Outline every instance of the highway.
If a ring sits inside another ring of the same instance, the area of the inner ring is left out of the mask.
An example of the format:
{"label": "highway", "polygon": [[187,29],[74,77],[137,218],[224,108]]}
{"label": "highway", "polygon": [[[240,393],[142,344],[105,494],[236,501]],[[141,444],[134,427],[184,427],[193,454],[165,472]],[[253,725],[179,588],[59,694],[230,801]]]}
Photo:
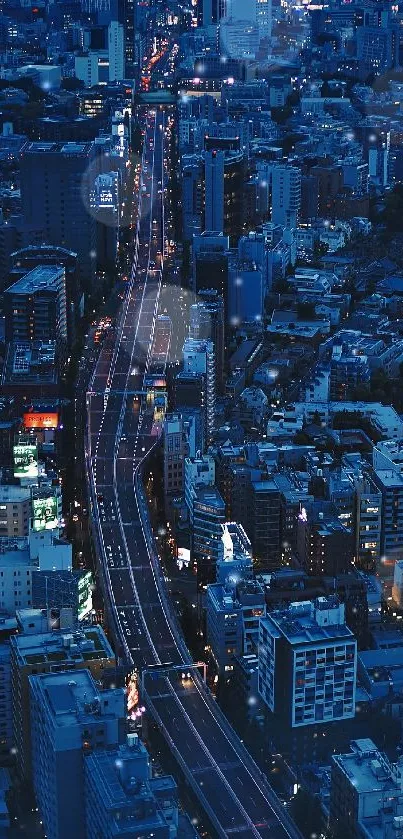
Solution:
{"label": "highway", "polygon": [[[150,526],[142,480],[148,456],[158,442],[152,411],[142,396],[145,374],[150,373],[154,360],[160,363],[165,325],[158,325],[158,303],[161,287],[164,244],[164,190],[167,174],[164,158],[166,116],[161,110],[144,113],[145,135],[138,225],[135,234],[133,270],[116,327],[105,340],[92,376],[86,400],[87,410],[86,450],[92,524],[107,603],[115,634],[127,661],[144,672],[144,701],[160,728],[219,837],[278,839],[299,839],[300,835],[279,801],[226,720],[197,672],[190,668],[191,660],[180,632],[166,588]],[[167,662],[189,668],[189,679],[157,672],[153,678],[145,669]]]}

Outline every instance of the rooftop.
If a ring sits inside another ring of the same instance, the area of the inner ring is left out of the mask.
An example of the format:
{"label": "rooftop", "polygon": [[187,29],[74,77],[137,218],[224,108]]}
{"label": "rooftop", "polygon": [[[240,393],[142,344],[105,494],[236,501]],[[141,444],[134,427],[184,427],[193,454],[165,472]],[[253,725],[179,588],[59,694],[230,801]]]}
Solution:
{"label": "rooftop", "polygon": [[10,342],[3,371],[2,386],[29,384],[33,386],[47,386],[56,387],[58,380],[58,372],[56,364],[56,345],[55,341],[40,342],[20,341],[16,342]]}
{"label": "rooftop", "polygon": [[372,793],[378,790],[384,792],[388,790],[397,793],[401,790],[392,774],[392,766],[378,750],[371,739],[361,739],[351,742],[352,751],[346,755],[333,755],[333,761],[350,779],[358,793]]}
{"label": "rooftop", "polygon": [[31,667],[37,664],[64,663],[75,663],[100,659],[110,659],[114,662],[114,655],[103,629],[99,626],[84,628],[78,632],[67,633],[55,631],[33,635],[17,635],[13,640],[14,653],[17,658],[20,667]]}
{"label": "rooftop", "polygon": [[[44,673],[30,677],[31,689],[40,694],[49,710],[54,729],[62,729],[71,728],[72,734],[70,748],[77,748],[76,729],[77,722],[81,725],[96,721],[98,725],[103,718],[115,719],[124,718],[125,698],[124,688],[100,691],[90,671],[86,669],[75,670],[75,671]],[[80,736],[79,744],[82,748],[82,740]]]}
{"label": "rooftop", "polygon": [[11,293],[15,295],[19,294],[24,295],[31,294],[38,291],[53,288],[60,278],[61,274],[64,275],[64,268],[60,266],[40,265],[35,268],[21,278],[6,290],[6,294]]}
{"label": "rooftop", "polygon": [[87,157],[90,155],[93,145],[91,142],[85,143],[68,142],[66,143],[37,141],[30,143],[24,154],[58,154],[66,156],[75,155],[73,156]]}
{"label": "rooftop", "polygon": [[[103,805],[119,828],[119,835],[126,830],[132,835],[131,831],[135,825],[137,831],[143,829],[151,836],[147,829],[156,828],[166,824],[163,808],[169,800],[176,804],[177,789],[176,784],[171,776],[152,778],[148,754],[142,742],[134,735],[129,735],[126,744],[109,751],[94,751],[86,757],[85,768],[102,792]],[[143,800],[148,805],[143,809],[138,806]]]}
{"label": "rooftop", "polygon": [[30,488],[22,487],[14,485],[4,485],[0,484],[0,502],[2,504],[11,502],[16,503],[26,501],[30,499]]}
{"label": "rooftop", "polygon": [[355,643],[354,635],[345,623],[344,614],[344,607],[335,595],[327,597],[319,597],[314,601],[306,601],[291,603],[287,608],[271,611],[261,623],[269,624],[271,630],[275,629],[278,637],[284,636],[292,646],[313,642],[320,643],[331,641],[341,638],[344,642],[350,640]]}

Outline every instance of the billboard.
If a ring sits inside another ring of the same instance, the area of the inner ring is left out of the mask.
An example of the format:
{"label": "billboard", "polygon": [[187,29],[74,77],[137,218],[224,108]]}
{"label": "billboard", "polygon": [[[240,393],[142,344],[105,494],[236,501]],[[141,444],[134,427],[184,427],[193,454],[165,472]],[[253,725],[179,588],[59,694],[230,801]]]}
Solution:
{"label": "billboard", "polygon": [[177,565],[181,571],[183,567],[187,568],[189,566],[191,557],[190,550],[186,548],[178,547],[177,554]]}
{"label": "billboard", "polygon": [[57,499],[55,495],[51,495],[43,498],[34,498],[32,501],[33,527],[33,531],[52,530],[58,526]]}
{"label": "billboard", "polygon": [[94,587],[92,573],[89,571],[80,576],[78,583],[78,620],[81,621],[91,613],[93,606],[92,596]]}
{"label": "billboard", "polygon": [[30,443],[21,443],[13,446],[14,472],[14,478],[38,478],[38,458],[37,445]]}
{"label": "billboard", "polygon": [[57,429],[58,425],[58,413],[54,412],[49,413],[33,412],[28,412],[23,414],[23,422],[26,429]]}

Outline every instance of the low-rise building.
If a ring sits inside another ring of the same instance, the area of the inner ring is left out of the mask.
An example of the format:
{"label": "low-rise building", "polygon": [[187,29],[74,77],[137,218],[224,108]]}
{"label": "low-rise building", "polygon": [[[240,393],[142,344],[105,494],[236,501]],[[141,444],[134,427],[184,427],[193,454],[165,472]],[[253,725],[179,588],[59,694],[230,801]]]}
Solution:
{"label": "low-rise building", "polygon": [[31,494],[29,488],[12,485],[0,485],[0,537],[28,537],[31,512]]}
{"label": "low-rise building", "polygon": [[364,835],[368,839],[399,839],[403,824],[403,767],[401,761],[397,764],[391,764],[370,739],[351,741],[351,751],[346,754],[335,754],[332,759],[330,805],[330,828],[354,839],[361,839]]}

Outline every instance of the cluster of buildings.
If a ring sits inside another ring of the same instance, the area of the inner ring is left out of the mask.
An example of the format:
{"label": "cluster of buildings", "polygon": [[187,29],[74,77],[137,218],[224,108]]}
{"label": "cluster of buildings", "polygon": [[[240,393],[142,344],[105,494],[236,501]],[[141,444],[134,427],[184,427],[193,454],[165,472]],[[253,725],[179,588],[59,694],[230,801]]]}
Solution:
{"label": "cluster of buildings", "polygon": [[[183,240],[189,286],[194,294],[182,356],[171,375],[170,406],[164,425],[164,501],[173,552],[184,574],[194,575],[207,655],[218,684],[218,696],[240,729],[262,739],[261,755],[282,755],[294,772],[294,779],[319,799],[323,823],[332,835],[398,837],[402,832],[400,743],[402,707],[401,656],[403,510],[401,457],[403,404],[399,395],[403,357],[401,324],[403,277],[398,248],[400,226],[390,221],[389,196],[400,182],[401,101],[401,11],[384,4],[330,4],[324,10],[271,3],[255,3],[225,5],[203,2],[201,25],[181,34],[182,62],[178,68],[178,141]],[[390,225],[391,259],[378,235]]]}
{"label": "cluster of buildings", "polygon": [[[169,407],[163,419],[163,471],[160,493],[170,537],[165,553],[195,584],[195,601],[210,671],[224,707],[237,705],[236,723],[255,732],[261,744],[260,759],[280,754],[301,786],[319,801],[323,823],[335,835],[397,839],[403,834],[402,769],[398,751],[403,713],[402,620],[403,614],[403,276],[401,218],[403,70],[402,9],[384,2],[331,2],[325,7],[264,0],[202,0],[187,6],[172,0],[56,0],[52,3],[0,2],[0,685],[0,743],[4,767],[12,754],[19,780],[33,790],[47,837],[194,836],[179,811],[175,780],[153,774],[146,749],[128,723],[125,689],[102,687],[116,660],[93,610],[91,573],[78,562],[64,528],[84,513],[82,497],[68,512],[62,494],[63,424],[73,422],[65,385],[84,320],[111,288],[122,295],[131,266],[129,249],[135,217],[126,211],[138,186],[142,138],[138,107],[175,107],[176,158],[166,192],[177,217],[165,244],[167,290],[181,282],[191,293],[179,296],[182,341],[164,379]],[[75,420],[81,460],[82,406],[97,347],[112,323],[105,318],[85,333],[85,352],[76,385]],[[0,820],[8,816],[1,792],[8,782],[0,776]]]}

